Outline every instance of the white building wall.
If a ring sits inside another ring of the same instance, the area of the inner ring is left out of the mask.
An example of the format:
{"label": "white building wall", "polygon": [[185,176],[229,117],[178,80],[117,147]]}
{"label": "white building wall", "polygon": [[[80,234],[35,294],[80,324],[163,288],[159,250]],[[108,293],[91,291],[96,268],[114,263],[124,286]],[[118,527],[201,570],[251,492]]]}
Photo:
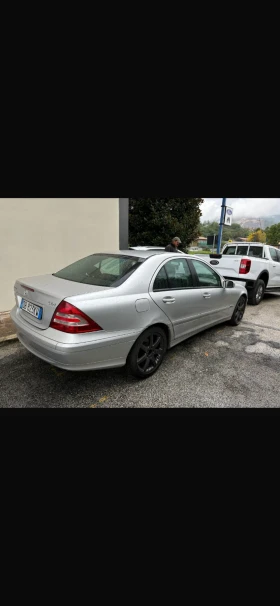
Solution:
{"label": "white building wall", "polygon": [[10,199],[0,198],[0,312],[10,310],[14,304],[14,293],[13,288],[15,280],[19,278],[55,272],[74,261],[97,251],[119,250],[119,198],[89,198],[85,199],[57,198],[26,198]]}

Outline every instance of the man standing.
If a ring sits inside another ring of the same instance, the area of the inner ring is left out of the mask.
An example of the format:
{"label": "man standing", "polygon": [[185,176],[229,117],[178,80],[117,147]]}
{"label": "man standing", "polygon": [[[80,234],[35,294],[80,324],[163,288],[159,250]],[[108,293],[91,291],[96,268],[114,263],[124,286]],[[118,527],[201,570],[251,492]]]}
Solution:
{"label": "man standing", "polygon": [[181,243],[181,241],[179,237],[174,237],[171,243],[165,249],[166,252],[178,253],[178,248]]}

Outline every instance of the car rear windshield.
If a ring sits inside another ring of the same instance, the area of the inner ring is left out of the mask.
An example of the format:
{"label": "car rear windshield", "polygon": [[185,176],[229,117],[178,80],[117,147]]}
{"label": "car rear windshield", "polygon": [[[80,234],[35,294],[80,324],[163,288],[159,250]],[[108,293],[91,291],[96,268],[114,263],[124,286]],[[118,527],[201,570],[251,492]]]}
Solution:
{"label": "car rear windshield", "polygon": [[244,245],[240,244],[242,245],[237,245],[229,246],[224,250],[223,254],[228,255],[247,255],[248,251],[249,245]]}
{"label": "car rear windshield", "polygon": [[229,246],[224,250],[223,254],[226,255],[242,255],[251,257],[255,257],[262,258],[263,256],[263,246],[245,245],[231,245],[233,246]]}
{"label": "car rear windshield", "polygon": [[127,280],[128,278],[146,259],[142,258],[118,255],[98,254],[93,254],[72,264],[61,270],[53,274],[56,277],[75,282],[103,287],[117,287]]}

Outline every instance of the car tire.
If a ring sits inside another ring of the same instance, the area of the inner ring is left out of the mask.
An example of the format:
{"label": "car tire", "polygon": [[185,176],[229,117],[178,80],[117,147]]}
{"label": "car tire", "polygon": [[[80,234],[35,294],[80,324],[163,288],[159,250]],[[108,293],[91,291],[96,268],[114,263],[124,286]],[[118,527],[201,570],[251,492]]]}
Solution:
{"label": "car tire", "polygon": [[263,299],[265,292],[266,287],[264,281],[260,279],[259,278],[256,282],[254,289],[250,292],[249,293],[249,303],[252,305],[256,306],[260,304]]}
{"label": "car tire", "polygon": [[243,318],[246,309],[246,305],[247,301],[246,302],[246,298],[243,294],[239,299],[233,313],[232,317],[230,321],[230,324],[234,326],[238,326],[241,322]]}
{"label": "car tire", "polygon": [[128,357],[127,363],[127,367],[130,373],[134,376],[141,379],[145,379],[153,375],[159,368],[165,356],[167,349],[167,338],[165,332],[161,327],[156,326],[145,330],[135,343]]}

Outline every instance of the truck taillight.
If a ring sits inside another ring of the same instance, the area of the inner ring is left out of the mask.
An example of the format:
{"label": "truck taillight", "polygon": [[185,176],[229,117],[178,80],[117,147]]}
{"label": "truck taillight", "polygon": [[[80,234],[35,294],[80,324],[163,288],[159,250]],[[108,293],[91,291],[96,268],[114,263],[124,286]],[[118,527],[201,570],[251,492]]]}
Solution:
{"label": "truck taillight", "polygon": [[250,272],[251,266],[251,260],[247,259],[242,259],[240,265],[239,274],[247,274]]}
{"label": "truck taillight", "polygon": [[71,304],[64,301],[62,301],[58,306],[55,311],[50,324],[50,327],[55,329],[66,333],[77,334],[82,333],[95,332],[103,330],[100,326],[80,310]]}

